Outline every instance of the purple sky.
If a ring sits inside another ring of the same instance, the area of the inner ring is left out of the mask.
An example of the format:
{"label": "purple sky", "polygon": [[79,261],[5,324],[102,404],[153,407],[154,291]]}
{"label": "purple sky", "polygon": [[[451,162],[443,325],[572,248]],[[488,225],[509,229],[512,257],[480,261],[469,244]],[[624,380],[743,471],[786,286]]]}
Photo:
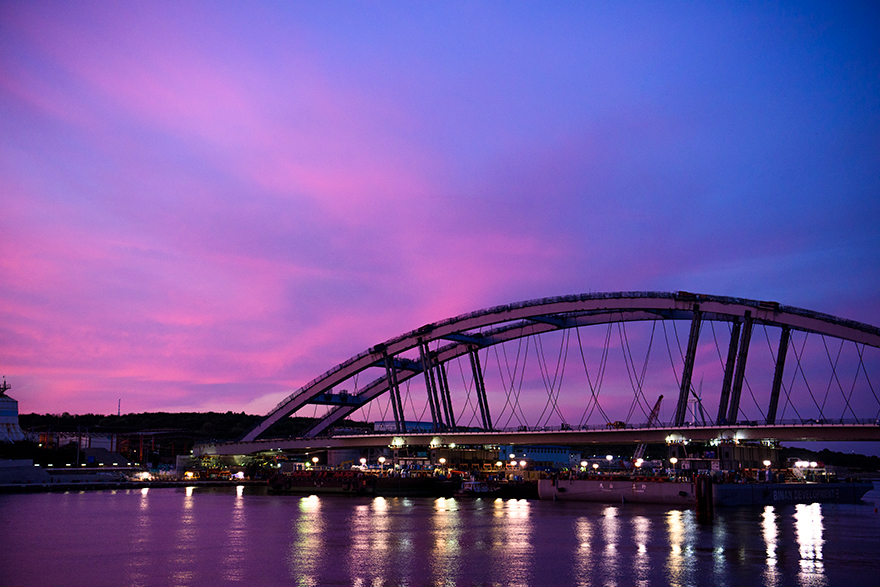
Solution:
{"label": "purple sky", "polygon": [[875,3],[510,3],[67,3],[34,1],[0,3],[0,366],[24,412],[115,413],[120,398],[123,412],[208,410],[265,413],[288,393],[355,353],[423,324],[492,305],[568,293],[629,290],[689,291],[770,300],[880,325],[880,13]]}

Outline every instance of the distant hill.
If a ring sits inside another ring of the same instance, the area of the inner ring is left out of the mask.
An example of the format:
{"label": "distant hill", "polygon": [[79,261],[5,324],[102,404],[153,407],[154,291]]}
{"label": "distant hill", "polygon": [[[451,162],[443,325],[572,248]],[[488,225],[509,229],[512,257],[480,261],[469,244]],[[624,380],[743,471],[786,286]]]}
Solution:
{"label": "distant hill", "polygon": [[[36,432],[44,431],[65,432],[73,432],[82,431],[127,434],[161,430],[175,430],[198,439],[224,441],[237,440],[261,421],[263,416],[228,411],[224,413],[212,412],[153,412],[119,415],[103,415],[93,414],[73,415],[66,413],[60,415],[54,414],[21,414],[18,419],[23,430]],[[293,417],[278,423],[272,430],[272,435],[285,436],[294,436],[306,430],[316,421],[312,418]],[[345,421],[345,425],[352,427],[373,427],[367,423]]]}

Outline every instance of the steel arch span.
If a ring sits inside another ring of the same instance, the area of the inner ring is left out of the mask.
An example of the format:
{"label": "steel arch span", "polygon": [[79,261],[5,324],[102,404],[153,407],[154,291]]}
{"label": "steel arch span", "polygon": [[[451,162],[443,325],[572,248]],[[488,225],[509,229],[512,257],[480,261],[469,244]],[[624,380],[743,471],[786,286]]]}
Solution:
{"label": "steel arch span", "polygon": [[[561,415],[560,430],[573,429],[559,410],[564,366],[569,349],[579,347],[587,381],[576,390],[585,413],[598,414],[610,428],[631,426],[636,405],[647,417],[646,376],[658,323],[663,330],[675,384],[664,387],[672,417],[661,425],[671,430],[694,424],[718,426],[783,424],[786,411],[802,424],[875,423],[880,415],[880,395],[866,365],[877,357],[867,355],[880,347],[880,328],[854,321],[772,302],[680,292],[620,292],[584,294],[541,299],[492,307],[429,324],[376,345],[338,365],[283,399],[241,442],[252,443],[278,423],[306,406],[327,405],[327,411],[301,438],[324,436],[346,417],[383,399],[393,433],[407,433],[407,410],[416,416],[421,431],[499,431],[499,414],[515,417],[519,431],[534,431],[542,426],[523,423],[527,416],[520,405],[525,366],[501,364],[508,344],[517,345],[517,364],[522,347],[532,347],[547,396],[541,421],[547,411]],[[627,418],[617,420],[606,415],[599,398],[615,325],[619,335],[625,368],[633,396]],[[769,348],[769,371],[773,375],[760,382],[759,401],[745,372],[751,349],[762,345],[751,336],[762,329]],[[700,387],[693,385],[695,363],[716,352],[719,369],[717,396],[707,411]],[[460,426],[449,380],[449,366],[457,362],[477,426]],[[591,377],[580,334],[584,327],[605,325],[604,355]],[[501,383],[505,396],[500,413],[487,394],[486,368],[492,348],[499,367]],[[630,323],[649,324],[651,329],[643,366],[636,359],[625,330]],[[541,339],[545,336],[558,336],[560,358],[548,363]],[[420,380],[423,393],[425,423],[414,407],[409,384]],[[675,345],[669,342],[667,324],[687,323],[686,351],[675,329]],[[811,384],[809,377],[819,355],[830,364],[830,372]],[[760,417],[748,416],[742,400],[749,393]],[[824,347],[810,354],[808,336],[817,337]],[[723,322],[722,337],[727,339],[723,350],[714,327]],[[359,387],[359,377],[374,374],[367,384]],[[708,341],[705,325],[710,326],[714,349]],[[768,329],[780,332],[771,344]],[[587,422],[577,422],[576,429],[588,429]],[[470,367],[466,377],[462,362]],[[672,355],[680,354],[680,365]]]}

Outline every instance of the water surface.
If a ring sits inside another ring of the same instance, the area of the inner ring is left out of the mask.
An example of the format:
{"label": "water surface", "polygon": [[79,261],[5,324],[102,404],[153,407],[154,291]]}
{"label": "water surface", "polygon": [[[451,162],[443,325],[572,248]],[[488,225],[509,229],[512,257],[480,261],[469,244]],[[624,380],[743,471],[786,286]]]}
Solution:
{"label": "water surface", "polygon": [[692,510],[661,506],[475,499],[304,497],[267,495],[262,488],[229,487],[1,495],[0,585],[111,586],[291,585],[296,586],[352,585],[361,587],[480,586],[748,585],[795,586],[873,585],[880,576],[880,516],[877,512],[880,492],[870,491],[861,504],[799,505],[721,510],[712,522],[699,522]]}

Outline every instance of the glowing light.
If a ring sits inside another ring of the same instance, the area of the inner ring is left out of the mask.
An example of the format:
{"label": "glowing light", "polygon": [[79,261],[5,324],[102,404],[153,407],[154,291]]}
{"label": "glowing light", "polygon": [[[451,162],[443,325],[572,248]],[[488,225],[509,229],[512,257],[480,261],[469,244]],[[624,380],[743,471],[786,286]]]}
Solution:
{"label": "glowing light", "polygon": [[519,463],[520,467],[526,467],[527,463],[525,460],[520,460]]}
{"label": "glowing light", "polygon": [[613,460],[613,456],[609,454],[610,455],[606,455],[606,460],[610,462]]}
{"label": "glowing light", "polygon": [[639,458],[635,460],[635,465],[638,469],[639,468],[643,465],[644,462],[643,459]]}
{"label": "glowing light", "polygon": [[440,457],[439,462],[441,465],[445,465],[447,461],[446,460],[445,458],[441,458]]}
{"label": "glowing light", "polygon": [[597,463],[595,463],[591,466],[595,469],[593,470],[597,470],[599,468],[599,464]]}
{"label": "glowing light", "polygon": [[671,457],[669,460],[672,465],[673,465],[677,464],[678,460],[676,457]]}
{"label": "glowing light", "polygon": [[586,461],[582,461],[581,460],[580,465],[582,468],[586,468],[588,466],[588,462]]}
{"label": "glowing light", "polygon": [[503,462],[501,461],[497,461],[495,464],[496,468],[499,468],[503,466]]}
{"label": "glowing light", "polygon": [[766,467],[771,467],[769,466],[773,463],[769,460],[765,460],[764,459],[763,464]]}

